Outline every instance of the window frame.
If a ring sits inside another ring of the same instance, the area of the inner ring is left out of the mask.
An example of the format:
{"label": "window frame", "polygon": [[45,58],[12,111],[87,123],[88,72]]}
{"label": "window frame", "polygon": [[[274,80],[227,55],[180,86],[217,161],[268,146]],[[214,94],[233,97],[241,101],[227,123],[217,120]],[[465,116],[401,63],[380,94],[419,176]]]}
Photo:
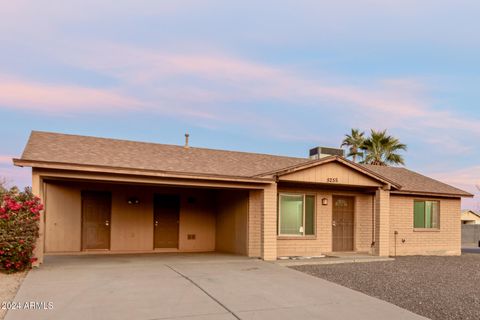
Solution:
{"label": "window frame", "polygon": [[[413,230],[416,231],[439,231],[441,226],[441,201],[437,199],[414,199],[413,202]],[[426,225],[426,209],[427,207],[426,202],[436,202],[438,207],[438,222],[437,227],[415,227],[415,202],[423,202],[424,204],[424,211],[423,213],[424,225]]]}
{"label": "window frame", "polygon": [[[277,204],[278,208],[277,213],[277,237],[294,238],[303,238],[301,239],[310,238],[316,238],[316,232],[317,230],[316,226],[317,218],[317,197],[315,193],[290,192],[278,192],[278,199]],[[303,230],[302,234],[285,234],[281,233],[281,196],[302,196],[302,224]],[[313,196],[313,234],[305,234],[306,229],[305,225],[306,203],[306,196]]]}

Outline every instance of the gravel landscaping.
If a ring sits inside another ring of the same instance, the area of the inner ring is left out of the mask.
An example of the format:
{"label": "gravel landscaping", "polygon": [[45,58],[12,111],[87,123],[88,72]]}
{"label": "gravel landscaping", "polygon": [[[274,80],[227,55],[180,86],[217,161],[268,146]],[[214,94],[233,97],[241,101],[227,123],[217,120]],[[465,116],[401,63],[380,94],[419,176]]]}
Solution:
{"label": "gravel landscaping", "polygon": [[452,257],[427,256],[397,257],[395,261],[362,263],[352,263],[329,265],[316,265],[296,266],[292,268],[339,284],[389,302],[418,314],[435,320],[446,319],[480,319],[480,254],[463,254],[462,256]]}
{"label": "gravel landscaping", "polygon": [[15,296],[22,282],[26,275],[27,275],[28,271],[20,272],[12,274],[5,274],[0,272],[0,319],[4,318],[7,310],[1,309],[1,303],[4,302],[14,301]]}

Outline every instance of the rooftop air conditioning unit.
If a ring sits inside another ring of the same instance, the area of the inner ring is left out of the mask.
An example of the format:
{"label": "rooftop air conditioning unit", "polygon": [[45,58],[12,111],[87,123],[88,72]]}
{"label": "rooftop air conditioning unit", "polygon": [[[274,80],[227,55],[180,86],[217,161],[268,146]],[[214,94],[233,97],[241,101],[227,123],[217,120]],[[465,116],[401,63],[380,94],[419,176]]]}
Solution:
{"label": "rooftop air conditioning unit", "polygon": [[330,156],[337,156],[344,157],[344,150],[340,148],[322,147],[316,147],[309,150],[309,158],[312,159],[319,159]]}

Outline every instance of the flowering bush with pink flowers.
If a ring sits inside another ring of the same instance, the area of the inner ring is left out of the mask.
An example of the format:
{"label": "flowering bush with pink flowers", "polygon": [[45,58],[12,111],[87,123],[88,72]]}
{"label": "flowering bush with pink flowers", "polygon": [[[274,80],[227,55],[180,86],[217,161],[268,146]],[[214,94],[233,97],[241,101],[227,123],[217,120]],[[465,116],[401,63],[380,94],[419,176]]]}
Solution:
{"label": "flowering bush with pink flowers", "polygon": [[32,256],[36,241],[39,235],[39,226],[40,212],[43,208],[39,198],[33,195],[30,188],[21,191],[14,187],[8,190],[0,187],[0,270],[8,273],[20,271],[30,268],[32,263],[37,260]]}

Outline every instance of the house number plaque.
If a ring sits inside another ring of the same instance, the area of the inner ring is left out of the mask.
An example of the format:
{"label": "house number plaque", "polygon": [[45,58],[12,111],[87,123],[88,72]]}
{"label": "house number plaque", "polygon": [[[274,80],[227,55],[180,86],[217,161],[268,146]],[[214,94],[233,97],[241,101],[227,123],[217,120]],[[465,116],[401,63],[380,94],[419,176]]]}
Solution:
{"label": "house number plaque", "polygon": [[338,178],[336,177],[329,177],[331,178],[327,178],[327,182],[330,183],[336,183],[338,182]]}

